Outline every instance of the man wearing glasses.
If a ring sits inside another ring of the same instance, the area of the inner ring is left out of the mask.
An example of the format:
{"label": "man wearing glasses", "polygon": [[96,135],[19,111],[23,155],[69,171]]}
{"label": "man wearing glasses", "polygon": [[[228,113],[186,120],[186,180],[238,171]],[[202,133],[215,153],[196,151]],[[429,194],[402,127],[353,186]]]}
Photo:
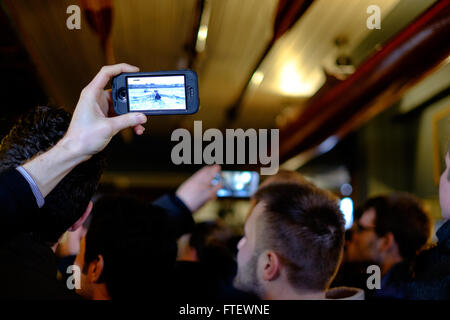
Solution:
{"label": "man wearing glasses", "polygon": [[371,263],[379,266],[381,273],[381,288],[367,292],[367,297],[380,298],[404,298],[403,282],[409,275],[411,266],[417,254],[427,243],[431,236],[432,224],[429,216],[416,198],[411,195],[403,193],[396,193],[388,195],[379,196],[367,200],[362,207],[362,214],[355,224],[352,237],[346,248],[346,262]]}

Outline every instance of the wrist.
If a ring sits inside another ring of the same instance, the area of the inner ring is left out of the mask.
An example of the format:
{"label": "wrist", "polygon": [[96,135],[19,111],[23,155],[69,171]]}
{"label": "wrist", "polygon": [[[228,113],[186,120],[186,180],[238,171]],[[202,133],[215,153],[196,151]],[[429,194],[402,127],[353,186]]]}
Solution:
{"label": "wrist", "polygon": [[55,151],[62,155],[66,158],[74,161],[79,163],[87,160],[92,156],[84,151],[83,146],[78,139],[74,139],[69,136],[64,136],[55,146]]}
{"label": "wrist", "polygon": [[182,209],[185,211],[190,213],[188,214],[192,214],[193,213],[189,207],[188,206],[183,199],[181,199],[176,193],[172,195],[169,195],[169,198],[170,196],[177,205],[178,203],[178,207],[184,208]]}
{"label": "wrist", "polygon": [[69,138],[63,138],[54,146],[49,150],[25,163],[22,167],[25,169],[34,180],[40,190],[43,197],[49,194],[52,189],[76,166],[80,163],[90,158],[83,153],[81,148]]}
{"label": "wrist", "polygon": [[187,196],[186,198],[185,195],[177,190],[175,194],[176,197],[183,203],[185,207],[189,209],[189,211],[194,212],[194,210],[195,212],[193,204],[191,204]]}

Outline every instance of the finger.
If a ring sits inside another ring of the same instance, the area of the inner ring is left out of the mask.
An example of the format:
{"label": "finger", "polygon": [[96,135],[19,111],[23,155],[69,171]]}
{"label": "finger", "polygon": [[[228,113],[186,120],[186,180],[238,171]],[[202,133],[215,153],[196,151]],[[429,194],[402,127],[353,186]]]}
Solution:
{"label": "finger", "polygon": [[111,78],[115,76],[124,72],[138,72],[140,68],[124,63],[112,65],[102,67],[98,74],[95,77],[87,86],[95,90],[103,90]]}
{"label": "finger", "polygon": [[117,115],[114,109],[112,98],[112,92],[110,88],[109,90],[105,90],[105,94],[107,98],[108,104],[107,117],[110,117],[117,116]]}
{"label": "finger", "polygon": [[217,193],[222,187],[222,183],[218,183],[218,184],[211,188],[210,191],[210,198],[211,200],[216,198],[217,197]]}
{"label": "finger", "polygon": [[145,126],[144,128],[142,125],[138,125],[133,128],[135,133],[138,135],[142,135],[145,130]]}
{"label": "finger", "polygon": [[223,187],[223,186],[222,182],[219,182],[218,184],[214,186],[213,191],[215,193]]}
{"label": "finger", "polygon": [[113,134],[115,134],[121,130],[130,127],[134,127],[143,124],[147,121],[147,117],[143,114],[141,113],[131,112],[133,113],[129,113],[114,117],[110,118],[107,118],[107,121],[109,121],[113,129]]}
{"label": "finger", "polygon": [[214,178],[221,170],[221,169],[220,165],[216,164],[215,164],[207,167],[206,171],[208,172],[208,176],[211,176],[209,177]]}

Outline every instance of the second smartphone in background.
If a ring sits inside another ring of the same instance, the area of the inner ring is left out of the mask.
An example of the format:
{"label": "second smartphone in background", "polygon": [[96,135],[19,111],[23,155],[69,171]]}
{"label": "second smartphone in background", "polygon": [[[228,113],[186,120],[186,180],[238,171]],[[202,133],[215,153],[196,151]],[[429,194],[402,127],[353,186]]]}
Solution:
{"label": "second smartphone in background", "polygon": [[259,173],[252,171],[231,171],[223,170],[220,176],[215,179],[216,181],[220,180],[222,183],[222,187],[217,193],[217,197],[230,198],[250,198],[256,191],[259,185]]}

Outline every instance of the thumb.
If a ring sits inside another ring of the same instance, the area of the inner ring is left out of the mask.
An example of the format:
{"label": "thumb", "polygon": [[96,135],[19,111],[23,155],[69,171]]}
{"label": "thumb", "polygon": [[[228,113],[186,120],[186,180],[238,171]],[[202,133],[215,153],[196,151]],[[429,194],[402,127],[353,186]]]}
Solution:
{"label": "thumb", "polygon": [[113,133],[115,134],[120,131],[124,129],[129,127],[133,127],[147,122],[147,117],[142,113],[138,113],[132,112],[130,113],[129,113],[114,117],[108,119],[113,129]]}

